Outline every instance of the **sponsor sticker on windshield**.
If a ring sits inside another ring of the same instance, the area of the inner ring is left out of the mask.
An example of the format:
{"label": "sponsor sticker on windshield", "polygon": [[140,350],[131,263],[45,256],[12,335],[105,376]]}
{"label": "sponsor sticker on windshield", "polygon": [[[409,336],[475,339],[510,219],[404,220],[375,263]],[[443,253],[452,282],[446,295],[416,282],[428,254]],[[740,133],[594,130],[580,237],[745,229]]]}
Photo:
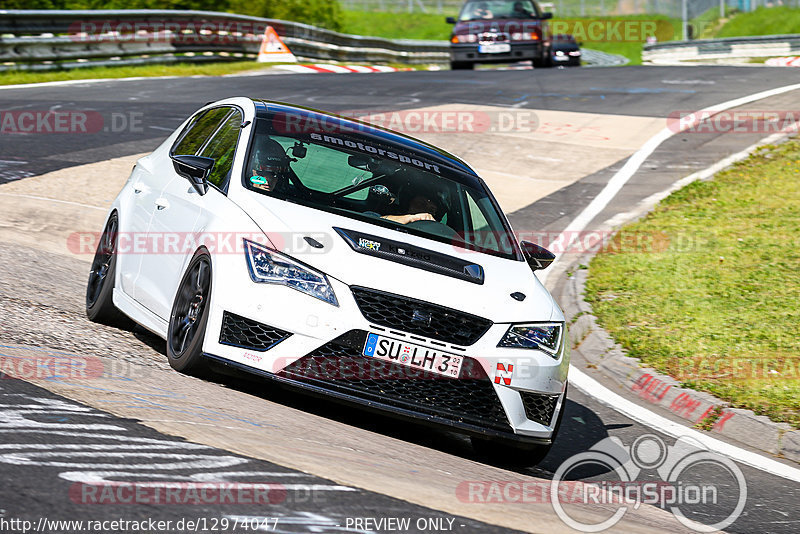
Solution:
{"label": "sponsor sticker on windshield", "polygon": [[324,135],[317,133],[311,133],[310,138],[315,141],[322,141],[329,144],[341,146],[382,157],[408,164],[440,174],[440,169],[438,165],[427,162],[420,159],[389,150],[372,146],[364,143],[329,135]]}

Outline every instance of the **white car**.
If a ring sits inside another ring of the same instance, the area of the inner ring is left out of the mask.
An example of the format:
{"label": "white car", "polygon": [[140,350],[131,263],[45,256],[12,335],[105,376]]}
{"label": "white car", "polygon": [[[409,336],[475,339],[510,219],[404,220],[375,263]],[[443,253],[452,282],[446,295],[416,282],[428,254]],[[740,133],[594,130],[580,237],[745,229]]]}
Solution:
{"label": "white car", "polygon": [[180,372],[197,373],[213,361],[330,398],[467,434],[480,452],[534,464],[546,454],[559,427],[566,396],[569,353],[563,313],[533,272],[550,264],[555,256],[534,243],[518,243],[508,222],[486,185],[462,160],[413,138],[319,111],[249,98],[233,98],[206,105],[179,127],[153,153],[139,160],[110,210],[90,273],[85,304],[90,320],[114,324],[127,317],[165,339],[170,365]]}

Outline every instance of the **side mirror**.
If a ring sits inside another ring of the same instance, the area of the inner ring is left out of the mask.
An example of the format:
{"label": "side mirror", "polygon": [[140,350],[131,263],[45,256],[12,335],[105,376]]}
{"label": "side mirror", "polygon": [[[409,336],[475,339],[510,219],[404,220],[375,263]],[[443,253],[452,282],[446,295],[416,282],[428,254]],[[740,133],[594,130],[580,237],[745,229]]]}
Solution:
{"label": "side mirror", "polygon": [[527,262],[533,271],[545,269],[551,265],[555,259],[555,255],[543,247],[532,242],[522,241],[520,244]]}
{"label": "side mirror", "polygon": [[215,163],[214,159],[205,157],[189,155],[171,155],[176,173],[190,181],[199,194],[204,195],[208,190],[208,185],[207,178]]}
{"label": "side mirror", "polygon": [[543,12],[541,15],[540,19],[543,20],[552,19],[553,17],[553,13],[551,12]]}
{"label": "side mirror", "polygon": [[457,22],[455,17],[449,16],[450,17],[446,17],[446,23],[451,24],[456,24]]}

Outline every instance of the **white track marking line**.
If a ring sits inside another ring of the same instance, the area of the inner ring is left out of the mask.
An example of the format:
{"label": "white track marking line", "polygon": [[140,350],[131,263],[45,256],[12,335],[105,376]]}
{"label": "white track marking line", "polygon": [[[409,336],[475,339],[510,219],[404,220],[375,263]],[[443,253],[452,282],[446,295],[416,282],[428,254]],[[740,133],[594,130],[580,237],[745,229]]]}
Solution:
{"label": "white track marking line", "polygon": [[[556,241],[566,243],[564,250],[568,250],[577,238],[579,233],[605,208],[622,188],[639,169],[649,156],[665,141],[674,135],[694,126],[703,118],[707,118],[723,111],[742,105],[773,96],[800,89],[800,84],[793,84],[745,96],[702,109],[692,113],[681,120],[683,127],[674,130],[666,127],[647,141],[642,147],[630,157],[624,165],[609,181],[603,189],[565,229],[561,232]],[[563,254],[553,262],[548,270],[540,273],[539,278],[542,284],[546,283],[549,273],[553,272],[553,265],[558,264]]]}
{"label": "white track marking line", "polygon": [[768,136],[739,152],[722,159],[706,168],[691,174],[673,183],[669,188],[651,195],[640,201],[635,208],[627,212],[617,214],[604,222],[603,226],[615,228],[652,209],[657,204],[671,194],[695,181],[707,179],[737,162],[745,159],[755,151],[762,146],[778,142],[788,134],[795,132],[800,128],[800,122],[796,122],[791,126],[786,128],[781,132]]}
{"label": "white track marking line", "polygon": [[46,201],[70,205],[91,209],[103,211],[107,211],[107,208],[89,205],[75,202],[56,199],[31,195],[11,193],[0,192],[0,195],[5,196],[10,196],[14,197],[23,198]]}
{"label": "white track marking line", "polygon": [[5,85],[0,86],[0,90],[13,89],[20,89],[63,86],[66,85],[92,84],[105,82],[126,81],[159,80],[167,80],[184,78],[180,76],[159,76],[157,77],[138,77],[116,78],[85,79],[75,80],[67,80],[47,82],[41,82],[25,84]]}
{"label": "white track marking line", "polygon": [[800,469],[791,466],[750,451],[745,450],[704,433],[654,413],[648,409],[618,395],[578,369],[570,366],[569,379],[570,383],[595,400],[607,406],[644,425],[675,438],[684,437],[692,438],[710,450],[728,457],[743,464],[792,481],[800,483]]}

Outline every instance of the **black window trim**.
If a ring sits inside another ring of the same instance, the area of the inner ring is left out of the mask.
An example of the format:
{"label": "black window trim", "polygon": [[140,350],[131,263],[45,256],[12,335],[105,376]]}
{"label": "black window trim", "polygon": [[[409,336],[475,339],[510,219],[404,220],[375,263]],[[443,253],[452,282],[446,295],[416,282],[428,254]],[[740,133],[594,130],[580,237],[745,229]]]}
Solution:
{"label": "black window trim", "polygon": [[[175,155],[175,148],[184,138],[196,123],[200,116],[216,109],[225,108],[229,108],[229,112],[224,117],[214,131],[196,151],[194,155],[201,153],[215,137],[235,112],[239,112],[241,119],[241,123],[240,128],[245,125],[244,119],[245,115],[243,108],[235,104],[224,104],[200,110],[196,114],[191,117],[190,121],[170,148],[170,156]],[[231,170],[223,184],[223,187],[218,187],[214,184],[208,181],[208,185],[212,188],[227,196],[231,180],[233,167],[232,165]],[[234,153],[232,160],[235,164],[235,160],[241,140],[241,130],[235,144]]]}
{"label": "black window trim", "polygon": [[[200,116],[205,114],[215,109],[229,107],[228,105],[220,105],[198,111],[191,117],[190,121],[170,148],[170,156],[175,155],[175,148],[181,143],[192,128],[196,123]],[[217,128],[212,135],[216,134]],[[197,155],[197,150],[194,154],[190,155]]]}

